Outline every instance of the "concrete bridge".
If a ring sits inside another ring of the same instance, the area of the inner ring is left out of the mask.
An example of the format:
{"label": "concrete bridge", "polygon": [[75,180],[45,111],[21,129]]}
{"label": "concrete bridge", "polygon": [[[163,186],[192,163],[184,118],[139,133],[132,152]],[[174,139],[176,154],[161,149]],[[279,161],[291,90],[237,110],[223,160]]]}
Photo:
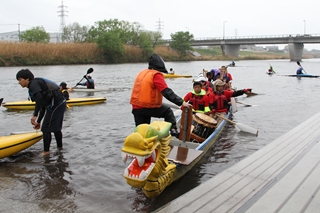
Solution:
{"label": "concrete bridge", "polygon": [[212,38],[206,38],[196,39],[192,42],[191,46],[221,46],[222,51],[224,56],[225,55],[236,57],[240,56],[239,55],[240,45],[264,45],[273,44],[271,45],[278,44],[288,44],[289,48],[290,60],[293,61],[299,61],[302,59],[302,55],[304,47],[304,44],[311,44],[320,43],[320,35],[314,34],[305,34],[301,35],[286,35],[270,36],[266,36],[238,37]]}

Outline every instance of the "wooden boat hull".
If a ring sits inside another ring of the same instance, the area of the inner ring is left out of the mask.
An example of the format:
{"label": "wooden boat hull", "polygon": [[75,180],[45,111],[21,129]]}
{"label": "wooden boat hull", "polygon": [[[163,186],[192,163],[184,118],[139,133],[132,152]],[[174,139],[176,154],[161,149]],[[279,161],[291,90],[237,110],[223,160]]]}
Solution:
{"label": "wooden boat hull", "polygon": [[[196,158],[192,160],[192,162],[187,165],[176,163],[177,166],[173,177],[173,182],[178,180],[182,177],[189,171],[194,167],[194,165],[198,163],[199,161],[207,152],[218,140],[218,139],[222,132],[226,124],[226,120],[223,120],[212,134],[203,142],[196,148],[194,149],[197,151],[202,151]],[[174,156],[171,155],[176,155],[176,153],[170,153],[168,157],[169,159]],[[226,118],[228,118],[230,113],[226,115]],[[191,153],[190,153],[191,155],[193,154]]]}
{"label": "wooden boat hull", "polygon": [[297,74],[293,75],[286,75],[284,76],[293,77],[300,77],[298,78],[302,77],[311,78],[316,78],[320,77],[319,75],[305,74]]}
{"label": "wooden boat hull", "polygon": [[[96,98],[72,98],[66,101],[67,105],[71,107],[72,106],[76,106],[89,105],[102,103],[106,101],[106,97],[98,97]],[[6,102],[1,105],[3,106],[10,109],[23,110],[33,110],[35,107],[35,102],[29,101],[20,101],[16,102]]]}
{"label": "wooden boat hull", "polygon": [[173,74],[163,74],[164,76],[164,78],[190,78],[193,76],[191,75],[187,75]]}
{"label": "wooden boat hull", "polygon": [[40,130],[39,132],[27,133],[20,134],[0,137],[0,159],[13,155],[33,145],[42,139],[42,133]]}
{"label": "wooden boat hull", "polygon": [[69,90],[67,91],[72,92],[97,92],[108,91],[108,89],[94,89],[80,88],[69,88]]}

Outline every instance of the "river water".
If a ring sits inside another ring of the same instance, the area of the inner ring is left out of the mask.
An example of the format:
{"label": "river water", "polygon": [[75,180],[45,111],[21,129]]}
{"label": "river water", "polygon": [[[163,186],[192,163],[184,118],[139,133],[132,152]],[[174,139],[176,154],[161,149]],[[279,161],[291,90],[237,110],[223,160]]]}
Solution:
{"label": "river water", "polygon": [[[91,65],[95,70],[93,74],[96,84],[96,88],[108,88],[108,91],[91,93],[70,93],[71,97],[99,97],[104,96],[108,98],[106,103],[88,106],[72,107],[66,111],[63,128],[63,142],[64,148],[62,152],[57,152],[54,136],[51,145],[51,153],[49,157],[39,157],[42,150],[42,141],[23,151],[11,157],[0,159],[0,201],[1,209],[10,212],[16,211],[27,212],[151,212],[202,183],[261,148],[318,112],[320,108],[319,96],[320,78],[307,78],[299,79],[280,75],[293,74],[298,67],[296,63],[285,60],[249,60],[247,61],[236,61],[236,66],[228,69],[233,76],[233,86],[240,89],[247,87],[252,88],[258,95],[249,97],[245,95],[238,97],[238,101],[254,105],[248,108],[238,103],[238,111],[231,116],[233,120],[259,129],[259,137],[239,131],[233,124],[228,124],[219,141],[187,175],[167,188],[161,195],[153,199],[146,198],[142,192],[127,185],[123,173],[126,165],[121,161],[121,150],[125,137],[133,131],[134,123],[129,100],[134,79],[138,72],[147,67],[147,63],[112,65]],[[59,83],[64,80],[70,86],[74,86],[86,72],[90,65],[70,66],[44,66],[28,67],[37,77],[45,77]],[[0,107],[0,115],[1,135],[8,135],[12,132],[33,130],[30,121],[32,111],[23,110],[17,111]],[[6,102],[25,100],[27,96],[27,89],[20,87],[15,78],[16,72],[25,67],[1,67],[0,71],[1,75],[0,95]],[[216,68],[228,64],[224,61],[202,61],[200,62],[167,62],[165,66],[174,68],[176,73],[197,75],[203,68],[207,69]],[[188,78],[166,79],[167,83],[179,96],[183,96],[192,89],[192,79]],[[302,65],[308,73],[320,75],[320,59],[303,60]],[[266,74],[270,62],[278,74],[271,76]]]}

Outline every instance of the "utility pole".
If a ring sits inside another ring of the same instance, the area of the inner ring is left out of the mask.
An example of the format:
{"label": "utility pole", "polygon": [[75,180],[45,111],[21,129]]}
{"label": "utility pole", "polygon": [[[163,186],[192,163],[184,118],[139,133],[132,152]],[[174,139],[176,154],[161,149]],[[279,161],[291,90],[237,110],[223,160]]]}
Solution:
{"label": "utility pole", "polygon": [[157,31],[162,34],[161,31],[162,30],[164,25],[163,26],[163,21],[160,20],[160,17],[159,20],[155,23],[157,23],[156,28],[157,26]]}
{"label": "utility pole", "polygon": [[20,43],[20,22],[18,25],[18,40]]}
{"label": "utility pole", "polygon": [[62,1],[60,6],[58,6],[58,9],[60,10],[56,11],[60,14],[58,15],[60,18],[60,23],[59,34],[59,38],[61,42],[65,42],[64,41],[62,37],[63,31],[65,27],[65,18],[67,15],[65,14],[69,12],[64,9],[68,7],[63,5],[63,1]]}

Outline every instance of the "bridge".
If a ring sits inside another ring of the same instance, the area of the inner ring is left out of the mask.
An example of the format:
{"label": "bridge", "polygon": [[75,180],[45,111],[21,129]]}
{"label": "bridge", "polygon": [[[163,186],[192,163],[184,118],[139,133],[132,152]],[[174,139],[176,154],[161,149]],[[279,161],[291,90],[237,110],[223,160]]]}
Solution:
{"label": "bridge", "polygon": [[294,35],[289,35],[267,36],[256,36],[248,37],[250,36],[243,37],[239,37],[209,38],[205,38],[197,39],[193,40],[191,46],[221,46],[222,51],[223,55],[233,56],[234,57],[239,57],[240,45],[254,45],[259,44],[257,45],[280,44],[288,44],[290,57],[290,61],[301,61],[304,47],[304,44],[311,44],[320,43],[320,34],[296,34]]}

